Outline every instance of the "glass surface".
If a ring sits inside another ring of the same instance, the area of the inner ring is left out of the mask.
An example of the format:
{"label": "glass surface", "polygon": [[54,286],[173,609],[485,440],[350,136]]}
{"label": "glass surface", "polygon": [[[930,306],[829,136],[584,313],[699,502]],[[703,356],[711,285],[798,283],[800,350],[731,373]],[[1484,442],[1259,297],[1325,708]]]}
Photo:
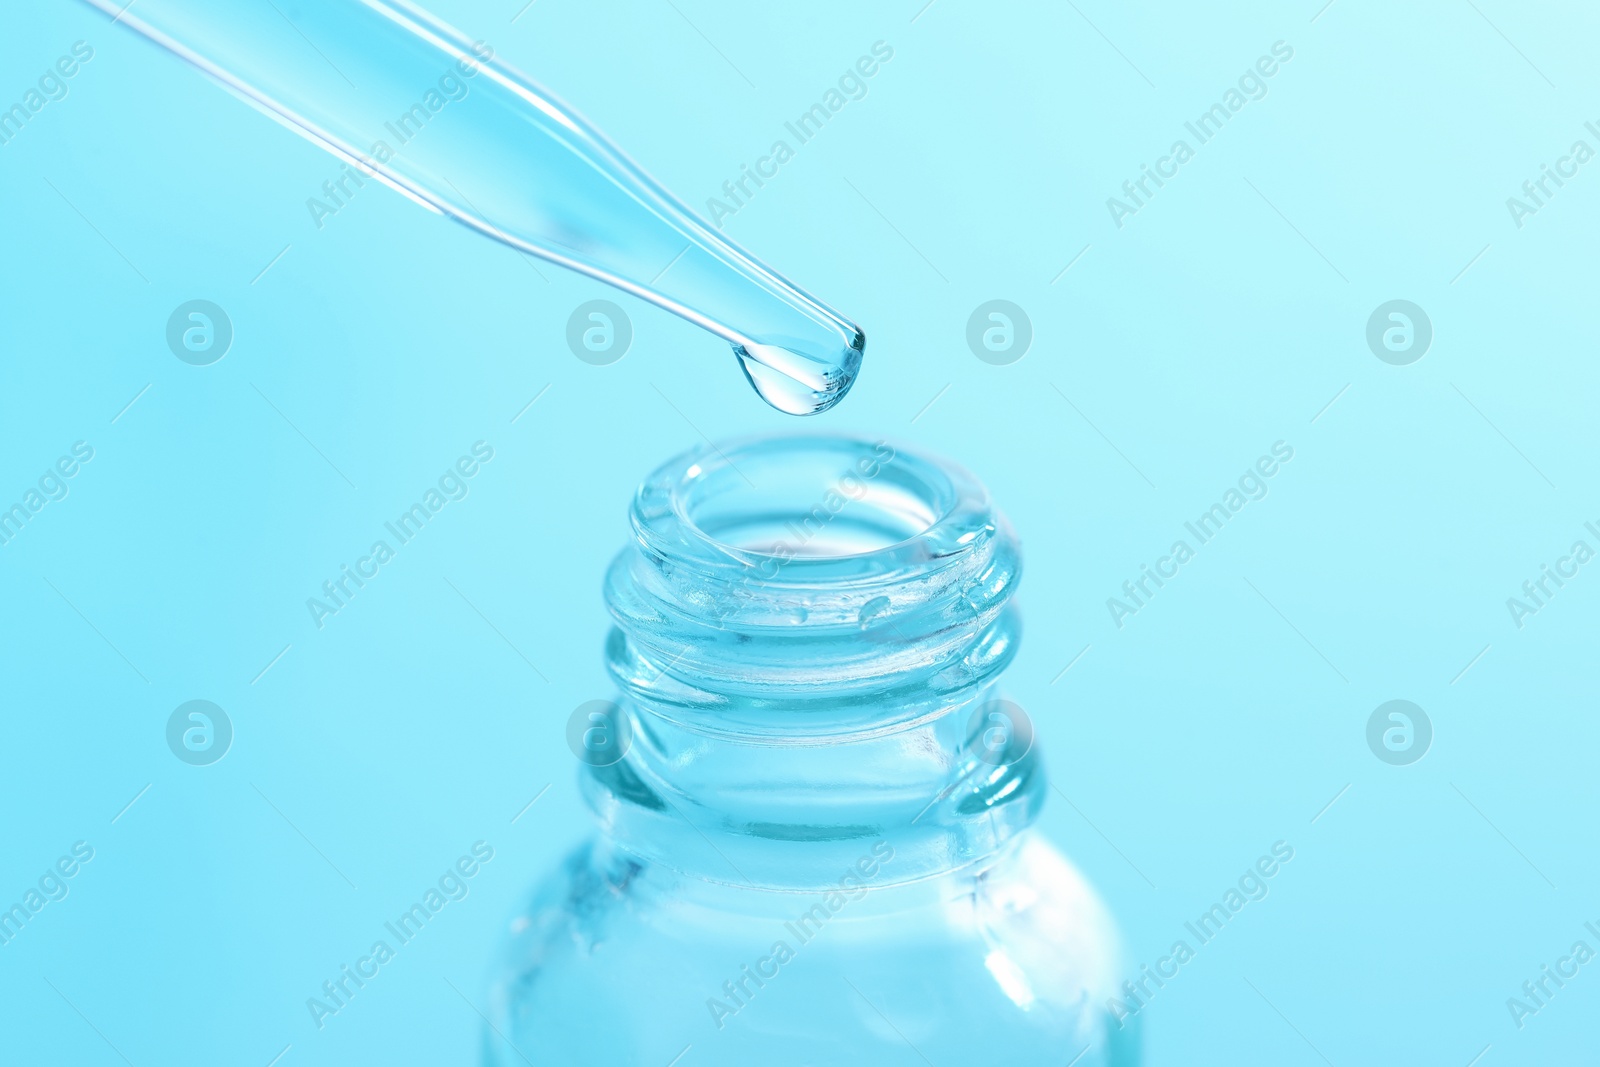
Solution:
{"label": "glass surface", "polygon": [[568,735],[586,769],[582,788],[601,826],[514,916],[492,993],[486,1064],[667,1064],[691,1048],[694,1064],[1068,1063],[1101,1067],[1138,1062],[1136,1019],[1121,1028],[1109,1014],[1120,964],[1111,917],[1073,866],[1030,829],[1048,789],[1025,712],[999,697],[996,681],[1015,653],[1019,621],[1009,602],[1020,575],[1017,540],[970,474],[875,441],[791,436],[702,449],[665,464],[640,487],[631,512],[636,541],[615,558],[604,588],[615,624],[605,654],[621,696]]}

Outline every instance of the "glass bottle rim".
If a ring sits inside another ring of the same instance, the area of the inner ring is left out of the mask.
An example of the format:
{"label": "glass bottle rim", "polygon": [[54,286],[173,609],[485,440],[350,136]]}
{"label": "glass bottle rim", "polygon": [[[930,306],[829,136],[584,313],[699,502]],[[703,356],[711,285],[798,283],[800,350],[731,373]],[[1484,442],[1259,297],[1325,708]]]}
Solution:
{"label": "glass bottle rim", "polygon": [[[685,452],[657,468],[636,492],[629,517],[637,540],[648,556],[718,577],[757,574],[771,584],[874,584],[946,566],[979,549],[996,530],[996,518],[985,486],[960,466],[886,441],[851,435],[800,433],[740,438],[720,445],[708,443]],[[840,516],[852,510],[849,535],[817,539],[821,544],[792,544],[809,530],[808,515]],[[792,482],[833,463],[840,474],[807,511]],[[786,517],[788,538],[771,544],[728,535],[727,530],[747,531],[758,518],[769,526]],[[772,493],[772,482],[786,483]]]}

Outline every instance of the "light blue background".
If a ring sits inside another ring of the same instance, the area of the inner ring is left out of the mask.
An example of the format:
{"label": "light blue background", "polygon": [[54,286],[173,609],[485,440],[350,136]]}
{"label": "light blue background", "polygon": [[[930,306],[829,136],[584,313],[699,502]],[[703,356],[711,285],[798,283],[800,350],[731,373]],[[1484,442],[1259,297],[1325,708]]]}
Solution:
{"label": "light blue background", "polygon": [[[1590,965],[1519,1032],[1504,1003],[1600,919],[1595,823],[1596,565],[1517,630],[1504,602],[1597,521],[1593,233],[1600,218],[1600,163],[1592,163],[1519,230],[1504,203],[1598,119],[1592,9],[1486,0],[1199,5],[884,3],[575,2],[438,0],[433,9],[577,106],[697,208],[881,38],[895,58],[725,229],[735,239],[866,327],[869,355],[855,393],[809,427],[885,436],[955,458],[983,477],[1025,541],[1027,638],[1008,685],[1036,720],[1058,786],[1041,826],[1089,873],[1119,916],[1133,960],[1152,962],[1277,839],[1293,843],[1294,859],[1146,1011],[1151,1064],[1553,1064],[1595,1051],[1600,963]],[[573,706],[602,695],[600,573],[626,536],[625,504],[647,470],[702,438],[798,428],[753,397],[722,344],[626,296],[634,348],[609,368],[580,363],[563,341],[568,313],[604,288],[517,257],[375,185],[318,231],[304,206],[337,163],[85,7],[57,0],[0,15],[0,106],[9,106],[79,38],[96,56],[0,153],[0,502],[9,505],[80,438],[96,456],[0,555],[3,771],[0,904],[17,898],[78,839],[96,856],[0,955],[0,1063],[268,1064],[377,1063],[469,1063],[476,1052],[483,969],[513,902],[587,827],[562,729]],[[471,887],[320,1033],[304,1002],[477,839],[497,850]],[[304,602],[480,438],[496,458],[341,614],[316,630]],[[1295,459],[1121,631],[1104,604],[1279,439]],[[1104,203],[1280,39],[1295,57],[1137,216],[1115,227]],[[221,303],[237,331],[227,358],[206,368],[175,360],[162,336],[172,308],[194,297]],[[225,707],[237,733],[227,758],[205,769],[179,763],[162,736],[173,708],[198,697]],[[1032,316],[1034,347],[1011,367],[980,363],[963,340],[968,314],[990,298],[1015,300]],[[1389,767],[1366,748],[1368,714],[1396,697],[1425,707],[1437,735],[1421,763]],[[1367,316],[1394,297],[1425,307],[1436,337],[1420,363],[1390,367],[1366,349]]]}

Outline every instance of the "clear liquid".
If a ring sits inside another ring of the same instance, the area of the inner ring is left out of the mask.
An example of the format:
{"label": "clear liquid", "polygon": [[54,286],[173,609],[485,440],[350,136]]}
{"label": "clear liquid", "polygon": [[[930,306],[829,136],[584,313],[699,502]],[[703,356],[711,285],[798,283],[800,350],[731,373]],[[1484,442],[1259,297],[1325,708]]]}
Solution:
{"label": "clear liquid", "polygon": [[850,344],[837,351],[830,359],[821,359],[790,348],[774,345],[734,344],[734,353],[750,385],[771,406],[788,414],[804,416],[821,413],[836,405],[846,394],[854,383],[861,363],[865,340],[859,329]]}
{"label": "clear liquid", "polygon": [[374,178],[498,242],[605,282],[693,322],[730,343],[749,383],[774,408],[793,415],[819,414],[840,401],[856,379],[866,342],[861,329],[728,240],[654,180],[578,114],[542,87],[494,59],[492,46],[473,42],[402,0],[187,0],[85,0],[194,65],[263,111],[347,161],[324,198],[332,209]]}

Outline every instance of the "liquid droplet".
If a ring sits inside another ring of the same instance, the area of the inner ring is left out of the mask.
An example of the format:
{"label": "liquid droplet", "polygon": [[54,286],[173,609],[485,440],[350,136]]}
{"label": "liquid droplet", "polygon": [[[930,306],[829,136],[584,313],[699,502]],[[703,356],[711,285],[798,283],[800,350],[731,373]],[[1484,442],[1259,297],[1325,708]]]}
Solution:
{"label": "liquid droplet", "polygon": [[879,596],[870,600],[862,606],[858,614],[858,624],[861,630],[866,630],[876,618],[884,614],[889,610],[891,603],[887,596]]}
{"label": "liquid droplet", "polygon": [[788,414],[803,416],[817,414],[827,410],[842,400],[854,383],[862,361],[865,341],[864,335],[858,330],[849,345],[843,345],[827,359],[784,346],[765,344],[735,345],[734,350],[747,379],[758,395],[773,407]]}

